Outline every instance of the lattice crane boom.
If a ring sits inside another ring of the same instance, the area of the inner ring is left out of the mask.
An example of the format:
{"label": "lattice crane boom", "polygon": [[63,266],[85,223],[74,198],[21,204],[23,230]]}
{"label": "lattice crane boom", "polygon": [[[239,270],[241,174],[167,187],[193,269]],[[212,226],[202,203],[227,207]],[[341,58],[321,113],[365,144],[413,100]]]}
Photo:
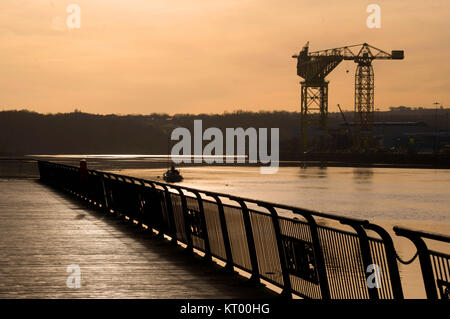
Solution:
{"label": "lattice crane boom", "polygon": [[[357,60],[363,58],[370,58],[371,60],[378,59],[403,59],[403,51],[398,50],[394,50],[390,53],[377,48],[366,43],[348,46],[311,52],[308,54],[311,56],[322,56],[337,57],[341,57],[345,60]],[[368,54],[365,56],[366,52]]]}

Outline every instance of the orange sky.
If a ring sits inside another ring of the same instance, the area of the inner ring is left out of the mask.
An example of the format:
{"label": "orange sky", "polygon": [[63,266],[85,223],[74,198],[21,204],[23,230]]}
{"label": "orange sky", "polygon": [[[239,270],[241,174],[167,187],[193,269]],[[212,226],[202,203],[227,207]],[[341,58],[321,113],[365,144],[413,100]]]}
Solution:
{"label": "orange sky", "polygon": [[[449,0],[374,0],[370,1],[352,0],[128,0],[0,0],[0,110],[25,108],[45,113],[70,112],[76,108],[91,113],[147,114],[152,112],[179,113],[218,113],[240,109],[253,110],[284,110],[293,111],[299,109],[299,78],[296,74],[296,61],[291,58],[309,39],[311,51],[366,42],[387,51],[394,49],[405,49],[405,61],[375,61],[375,108],[384,109],[392,105],[405,105],[431,107],[435,100],[449,107],[450,9]],[[336,103],[340,103],[347,110],[353,110],[354,77],[355,63],[344,61],[329,77],[329,111],[337,111]],[[81,8],[81,29],[68,30],[64,23],[67,17],[66,6],[77,2]],[[366,25],[366,6],[374,2],[381,6],[381,29],[369,29]]]}

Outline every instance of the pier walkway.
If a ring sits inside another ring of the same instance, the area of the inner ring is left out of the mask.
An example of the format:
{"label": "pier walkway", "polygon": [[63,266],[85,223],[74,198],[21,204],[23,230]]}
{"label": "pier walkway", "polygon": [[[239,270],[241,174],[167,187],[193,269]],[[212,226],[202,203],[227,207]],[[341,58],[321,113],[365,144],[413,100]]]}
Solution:
{"label": "pier walkway", "polygon": [[[113,216],[105,216],[100,212],[87,208],[64,194],[56,191],[34,179],[0,179],[0,298],[269,298],[277,295],[263,286],[248,286],[246,279],[239,276],[225,273],[216,264],[202,261],[200,257],[185,253],[181,247],[176,247],[164,240],[156,239]],[[71,273],[67,273],[67,267],[74,264],[79,265],[81,273],[81,288],[68,288],[66,282]]]}

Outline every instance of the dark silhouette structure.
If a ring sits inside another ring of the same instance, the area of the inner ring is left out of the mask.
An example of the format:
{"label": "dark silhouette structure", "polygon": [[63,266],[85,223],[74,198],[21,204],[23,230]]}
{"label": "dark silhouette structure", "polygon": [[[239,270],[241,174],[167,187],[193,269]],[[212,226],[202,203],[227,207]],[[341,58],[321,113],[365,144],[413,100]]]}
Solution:
{"label": "dark silhouette structure", "polygon": [[[224,131],[228,127],[280,127],[280,159],[285,160],[294,159],[299,152],[300,137],[298,121],[299,113],[282,111],[272,112],[239,112],[220,114],[180,114],[172,116],[165,114],[135,115],[100,115],[84,113],[50,114],[42,114],[26,111],[2,111],[0,115],[0,156],[15,156],[31,154],[167,154],[171,130],[166,129],[169,122],[172,127],[186,127],[192,131],[194,119],[202,119],[204,127],[216,127]],[[410,108],[403,107],[393,107],[388,111],[375,111],[374,116],[374,135],[381,147],[388,153],[393,146],[398,153],[409,148],[409,136],[416,135],[414,146],[415,152],[439,153],[449,142],[450,130],[449,109]],[[342,152],[352,144],[345,132],[347,128],[340,113],[328,112],[328,125],[329,139],[326,152]],[[350,108],[341,105],[344,115],[352,130],[356,128],[353,119],[354,112],[344,111]],[[319,114],[311,114],[310,118],[319,120]],[[318,148],[311,142],[311,152]],[[420,123],[414,126],[400,123]]]}
{"label": "dark silhouette structure", "polygon": [[297,74],[305,80],[301,82],[301,125],[302,135],[301,144],[303,149],[306,149],[308,140],[307,135],[311,120],[310,115],[313,111],[319,111],[319,120],[317,126],[324,137],[328,132],[328,82],[324,78],[337,67],[342,60],[351,60],[358,64],[355,75],[355,112],[354,121],[357,123],[356,138],[355,142],[358,149],[363,144],[367,147],[372,141],[373,136],[372,125],[374,118],[374,76],[372,64],[372,60],[395,60],[404,58],[404,52],[399,50],[392,51],[392,53],[388,53],[372,46],[366,43],[312,52],[309,52],[309,43],[308,41],[299,54],[293,56],[297,61]]}

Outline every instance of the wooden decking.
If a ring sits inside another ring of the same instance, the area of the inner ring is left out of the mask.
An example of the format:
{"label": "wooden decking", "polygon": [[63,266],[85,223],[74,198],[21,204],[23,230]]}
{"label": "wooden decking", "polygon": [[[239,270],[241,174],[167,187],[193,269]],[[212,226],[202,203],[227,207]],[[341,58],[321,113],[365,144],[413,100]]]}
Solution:
{"label": "wooden decking", "polygon": [[[225,274],[216,264],[203,262],[200,258],[185,253],[182,248],[171,246],[167,241],[154,239],[117,219],[86,208],[63,194],[59,193],[35,180],[27,179],[0,179],[0,298],[260,298],[275,297],[274,293],[263,287],[255,287],[247,285],[241,276]],[[67,287],[66,282],[69,275],[66,271],[70,264],[78,264],[81,271],[81,287],[77,289]]]}

